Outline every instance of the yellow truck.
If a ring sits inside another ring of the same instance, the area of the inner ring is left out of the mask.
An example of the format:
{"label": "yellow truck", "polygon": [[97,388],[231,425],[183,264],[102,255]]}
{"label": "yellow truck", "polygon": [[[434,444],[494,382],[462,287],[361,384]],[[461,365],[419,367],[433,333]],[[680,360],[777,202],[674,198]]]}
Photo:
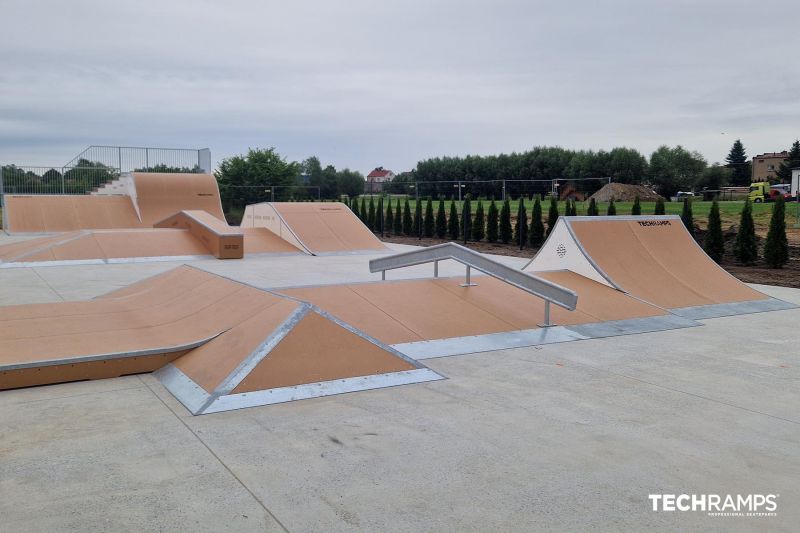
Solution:
{"label": "yellow truck", "polygon": [[774,201],[777,196],[782,195],[787,200],[793,199],[789,184],[780,184],[772,185],[768,182],[755,182],[750,185],[748,196],[751,202],[758,203]]}

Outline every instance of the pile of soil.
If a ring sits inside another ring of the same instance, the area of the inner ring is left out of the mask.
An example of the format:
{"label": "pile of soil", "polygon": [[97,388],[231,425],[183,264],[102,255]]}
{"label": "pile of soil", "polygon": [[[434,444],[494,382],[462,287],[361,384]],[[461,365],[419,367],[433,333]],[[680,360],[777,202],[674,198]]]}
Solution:
{"label": "pile of soil", "polygon": [[589,198],[599,202],[607,202],[611,200],[624,202],[633,201],[638,196],[641,201],[655,201],[661,197],[652,190],[642,185],[638,185],[617,183],[611,183],[604,186]]}

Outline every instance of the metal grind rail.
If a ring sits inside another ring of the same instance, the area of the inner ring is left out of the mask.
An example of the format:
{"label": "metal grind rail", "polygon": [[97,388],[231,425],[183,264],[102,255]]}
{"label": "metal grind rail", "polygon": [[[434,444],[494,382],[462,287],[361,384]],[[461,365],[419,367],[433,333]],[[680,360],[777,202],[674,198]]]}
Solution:
{"label": "metal grind rail", "polygon": [[547,327],[553,325],[550,320],[550,303],[554,304],[571,311],[576,309],[577,301],[577,294],[571,290],[551,282],[503,264],[458,244],[451,242],[370,260],[369,264],[370,272],[381,272],[383,281],[386,279],[386,271],[434,262],[434,277],[438,277],[438,262],[444,260],[454,260],[466,266],[465,282],[462,286],[467,287],[477,285],[471,282],[471,268],[477,270],[545,300],[544,321],[540,326]]}

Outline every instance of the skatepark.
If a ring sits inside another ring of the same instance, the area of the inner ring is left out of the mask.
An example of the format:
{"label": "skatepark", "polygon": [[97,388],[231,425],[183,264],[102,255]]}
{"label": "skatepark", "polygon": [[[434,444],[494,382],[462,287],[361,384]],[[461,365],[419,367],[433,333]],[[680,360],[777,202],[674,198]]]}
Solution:
{"label": "skatepark", "polygon": [[[264,203],[247,206],[241,226],[227,225],[212,176],[133,173],[91,196],[6,195],[0,258],[0,411],[13,431],[3,440],[3,510],[36,504],[37,514],[14,514],[11,529],[51,530],[78,504],[83,510],[73,523],[98,528],[123,516],[151,530],[181,520],[191,530],[393,530],[401,520],[409,529],[512,528],[515,513],[525,512],[534,526],[580,530],[622,508],[614,518],[620,529],[675,528],[674,515],[650,512],[638,501],[650,494],[702,489],[706,492],[771,492],[790,503],[798,497],[796,464],[785,465],[783,451],[797,441],[796,365],[790,331],[799,316],[800,290],[742,284],[708,259],[675,216],[563,217],[535,258],[491,257],[451,243],[427,248],[383,244],[342,203]],[[703,514],[680,516],[682,528],[720,527]],[[798,509],[787,503],[768,528],[792,523]],[[728,530],[766,522],[723,523]],[[57,481],[59,495],[46,487]]]}

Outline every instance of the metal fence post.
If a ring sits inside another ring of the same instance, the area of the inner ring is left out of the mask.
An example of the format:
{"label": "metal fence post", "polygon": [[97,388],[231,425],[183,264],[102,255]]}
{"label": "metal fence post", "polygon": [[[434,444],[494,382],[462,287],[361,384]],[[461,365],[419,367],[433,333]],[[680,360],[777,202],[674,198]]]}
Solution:
{"label": "metal fence post", "polygon": [[3,167],[4,166],[0,165],[0,208],[4,208],[4,195],[5,193],[3,175]]}

